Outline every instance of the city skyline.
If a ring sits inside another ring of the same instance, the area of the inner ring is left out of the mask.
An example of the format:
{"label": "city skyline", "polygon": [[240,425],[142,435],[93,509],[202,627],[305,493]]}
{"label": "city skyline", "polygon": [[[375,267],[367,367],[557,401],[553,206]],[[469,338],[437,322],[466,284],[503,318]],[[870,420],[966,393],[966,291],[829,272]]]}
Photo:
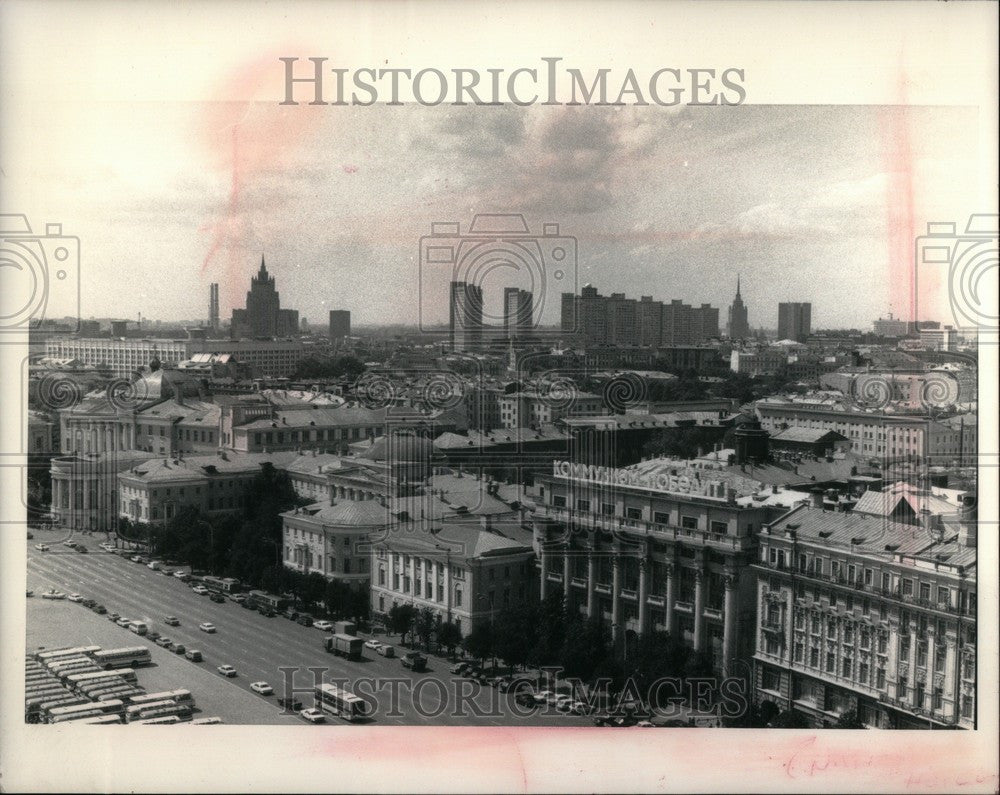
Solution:
{"label": "city skyline", "polygon": [[[240,304],[247,267],[264,253],[284,293],[283,299],[306,317],[326,317],[329,309],[350,302],[355,325],[371,325],[390,312],[398,322],[416,325],[424,308],[448,323],[448,297],[431,307],[417,307],[419,239],[439,220],[467,224],[477,212],[524,212],[533,229],[551,221],[578,241],[577,286],[590,282],[607,292],[670,294],[683,284],[683,301],[728,307],[737,271],[743,278],[743,297],[757,321],[776,315],[781,300],[835,307],[838,326],[861,327],[890,312],[907,316],[910,284],[898,275],[911,269],[912,237],[901,240],[893,197],[901,175],[881,144],[885,134],[906,131],[913,151],[912,212],[906,231],[917,235],[926,221],[967,217],[961,187],[972,178],[970,162],[956,154],[974,126],[961,108],[753,107],[656,112],[646,109],[488,109],[472,112],[435,108],[324,109],[322,117],[300,107],[294,131],[278,109],[256,103],[240,108],[243,118],[214,108],[166,105],[157,107],[156,126],[143,108],[127,106],[136,123],[122,124],[126,106],[102,111],[91,122],[102,134],[101,145],[87,158],[70,146],[59,147],[51,167],[64,175],[66,187],[45,206],[24,206],[32,225],[54,220],[81,239],[81,315],[203,317],[207,285],[219,283],[221,317]],[[215,128],[238,122],[244,142],[237,162]],[[535,292],[545,325],[558,324],[558,301]],[[862,279],[875,286],[848,303],[840,300],[845,287]],[[55,292],[50,299],[50,317],[73,312]],[[128,183],[114,176],[135,160],[145,164]],[[373,117],[393,133],[375,140],[366,135]],[[207,142],[201,150],[180,143],[193,132]],[[945,319],[948,309],[946,303],[921,313]],[[239,177],[240,195],[228,196],[235,168]],[[123,131],[140,130],[124,147]],[[120,283],[137,285],[134,292],[120,290]]]}

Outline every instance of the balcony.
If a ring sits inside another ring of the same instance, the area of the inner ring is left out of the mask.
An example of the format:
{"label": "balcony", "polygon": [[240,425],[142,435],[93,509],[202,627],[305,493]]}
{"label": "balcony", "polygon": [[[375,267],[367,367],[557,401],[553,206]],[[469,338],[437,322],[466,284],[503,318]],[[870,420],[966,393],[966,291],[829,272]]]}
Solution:
{"label": "balcony", "polygon": [[601,515],[568,508],[560,508],[552,506],[541,506],[536,510],[536,515],[565,523],[576,527],[598,529],[614,533],[625,531],[645,534],[661,540],[683,541],[690,544],[719,550],[736,552],[754,546],[753,535],[733,536],[696,529],[655,523],[644,520]]}
{"label": "balcony", "polygon": [[611,595],[611,585],[604,583],[595,583],[594,590],[598,593],[607,595]]}
{"label": "balcony", "polygon": [[652,605],[661,607],[665,605],[665,600],[664,596],[660,595],[651,594],[647,596],[647,603]]}
{"label": "balcony", "polygon": [[714,607],[706,606],[703,610],[703,616],[707,618],[718,620],[722,620],[722,607]]}
{"label": "balcony", "polygon": [[675,611],[691,614],[693,613],[693,606],[691,602],[687,601],[676,601],[674,607]]}
{"label": "balcony", "polygon": [[637,600],[637,591],[633,589],[622,588],[620,591],[620,596],[632,600]]}
{"label": "balcony", "polygon": [[587,579],[582,577],[571,577],[571,584],[576,587],[581,587],[585,588],[587,585]]}
{"label": "balcony", "polygon": [[548,572],[546,578],[549,582],[562,583],[562,574],[558,573]]}
{"label": "balcony", "polygon": [[765,620],[761,622],[761,629],[769,633],[779,634],[783,637],[786,629],[784,623],[780,621],[771,621]]}

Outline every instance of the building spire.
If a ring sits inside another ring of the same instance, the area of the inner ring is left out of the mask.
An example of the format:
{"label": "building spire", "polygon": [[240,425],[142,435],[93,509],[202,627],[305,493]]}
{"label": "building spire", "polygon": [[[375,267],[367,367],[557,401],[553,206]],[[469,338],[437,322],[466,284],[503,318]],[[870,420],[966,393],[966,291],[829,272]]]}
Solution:
{"label": "building spire", "polygon": [[267,274],[267,271],[265,263],[264,254],[262,253],[261,263],[259,273],[260,278],[266,278]]}
{"label": "building spire", "polygon": [[740,275],[738,272],[737,287],[737,291],[736,296],[740,298]]}

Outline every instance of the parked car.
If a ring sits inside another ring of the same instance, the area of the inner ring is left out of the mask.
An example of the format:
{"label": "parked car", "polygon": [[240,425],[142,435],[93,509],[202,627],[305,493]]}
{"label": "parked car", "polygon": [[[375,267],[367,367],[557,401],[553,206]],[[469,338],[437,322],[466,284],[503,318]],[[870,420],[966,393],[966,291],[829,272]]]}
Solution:
{"label": "parked car", "polygon": [[236,669],[232,665],[224,664],[217,667],[217,671],[224,676],[229,677],[235,677],[238,675]]}
{"label": "parked car", "polygon": [[195,585],[192,589],[193,592],[200,595],[205,595],[209,593],[208,589],[204,586],[199,584],[200,585]]}
{"label": "parked car", "polygon": [[125,617],[121,617],[114,622],[120,627],[127,628],[131,622],[131,619]]}
{"label": "parked car", "polygon": [[196,649],[190,649],[185,652],[185,657],[189,660],[195,662],[203,662],[203,656],[201,651]]}
{"label": "parked car", "polygon": [[153,640],[157,645],[162,647],[169,648],[173,643],[172,639],[166,636],[161,636]]}
{"label": "parked car", "polygon": [[107,615],[108,620],[115,622],[122,616],[117,612],[112,612]]}
{"label": "parked car", "polygon": [[150,630],[146,632],[145,636],[147,640],[151,640],[154,642],[160,637],[160,633],[154,630]]}
{"label": "parked car", "polygon": [[392,645],[382,643],[376,650],[377,653],[382,656],[387,658],[391,658],[395,657],[395,651]]}
{"label": "parked car", "polygon": [[172,576],[173,574],[173,569],[168,567],[165,567],[161,568],[160,573],[165,576]]}
{"label": "parked car", "polygon": [[295,621],[299,618],[299,613],[291,609],[287,609],[283,614],[283,616],[290,620]]}
{"label": "parked car", "polygon": [[224,595],[220,593],[216,592],[211,592],[209,595],[210,600],[216,603],[224,603],[226,600]]}
{"label": "parked car", "polygon": [[247,595],[242,593],[232,593],[228,595],[229,600],[235,602],[239,604],[243,604],[247,599]]}
{"label": "parked car", "polygon": [[450,673],[456,675],[463,675],[469,667],[469,663],[461,662],[453,665],[450,669]]}
{"label": "parked car", "polygon": [[66,598],[66,593],[53,589],[47,591],[42,593],[41,596],[46,599],[61,600]]}
{"label": "parked car", "polygon": [[184,582],[188,582],[191,578],[190,574],[183,571],[174,571],[172,576]]}
{"label": "parked car", "polygon": [[374,650],[378,650],[378,648],[384,644],[380,641],[372,638],[365,641],[364,646],[370,649]]}
{"label": "parked car", "polygon": [[89,609],[93,609],[97,604],[96,600],[91,599],[87,598],[82,600],[81,605]]}
{"label": "parked car", "polygon": [[74,548],[76,545],[76,541],[72,540],[67,540],[61,543],[63,544],[63,545],[70,548]]}
{"label": "parked car", "polygon": [[260,681],[252,683],[251,682],[250,689],[254,692],[264,696],[268,696],[273,695],[273,688],[266,682]]}
{"label": "parked car", "polygon": [[265,606],[261,606],[258,610],[261,615],[269,618],[274,617],[278,614],[274,610],[270,608]]}
{"label": "parked car", "polygon": [[38,544],[34,545],[36,550],[43,552],[47,552],[50,549],[48,545],[43,543]]}
{"label": "parked car", "polygon": [[302,710],[302,703],[293,697],[279,697],[277,700],[278,705],[293,712],[298,712]]}
{"label": "parked car", "polygon": [[27,589],[26,592],[26,597],[33,597],[34,593],[32,589]]}
{"label": "parked car", "polygon": [[68,595],[67,599],[71,602],[78,603],[83,603],[83,597],[77,593],[73,593]]}
{"label": "parked car", "polygon": [[325,620],[319,620],[313,622],[312,626],[317,629],[321,631],[327,632],[332,631],[334,626],[332,622]]}
{"label": "parked car", "polygon": [[306,614],[302,614],[296,619],[298,624],[308,627],[312,627],[314,622],[313,619],[310,615]]}
{"label": "parked car", "polygon": [[300,710],[299,714],[302,718],[311,723],[321,723],[325,721],[325,716],[320,710],[313,708]]}
{"label": "parked car", "polygon": [[85,545],[81,544],[76,544],[75,548],[78,553],[84,554],[88,553],[88,549]]}
{"label": "parked car", "polygon": [[168,648],[176,654],[181,655],[186,654],[186,648],[184,644],[178,643],[175,642]]}
{"label": "parked car", "polygon": [[181,623],[177,617],[168,615],[164,618],[163,622],[169,626],[179,626]]}
{"label": "parked car", "polygon": [[204,622],[199,625],[199,629],[204,632],[211,634],[213,634],[217,632],[215,625],[209,622]]}
{"label": "parked car", "polygon": [[94,612],[100,615],[103,615],[107,613],[107,610],[105,606],[100,604],[97,604],[92,608]]}

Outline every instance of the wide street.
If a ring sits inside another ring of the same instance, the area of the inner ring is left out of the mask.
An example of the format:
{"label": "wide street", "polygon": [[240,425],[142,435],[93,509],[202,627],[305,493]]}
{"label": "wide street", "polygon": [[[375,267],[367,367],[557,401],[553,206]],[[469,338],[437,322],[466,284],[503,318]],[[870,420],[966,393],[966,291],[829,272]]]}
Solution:
{"label": "wide street", "polygon": [[[57,542],[66,536],[55,531],[36,531],[28,544],[27,587],[36,594],[28,600],[26,649],[98,643],[106,648],[141,644],[150,646],[156,668],[139,670],[139,683],[148,690],[185,687],[192,691],[204,716],[217,715],[227,723],[301,723],[301,717],[283,714],[275,699],[284,693],[286,679],[281,669],[296,668],[293,681],[303,706],[313,706],[309,693],[316,667],[324,682],[342,682],[375,705],[371,721],[377,725],[490,725],[591,726],[590,718],[559,713],[549,707],[526,715],[507,694],[449,673],[447,661],[430,655],[427,672],[415,674],[403,667],[398,658],[385,658],[365,647],[362,660],[354,662],[329,654],[321,647],[325,633],[281,617],[267,618],[230,601],[215,603],[193,592],[184,582],[98,548],[103,536],[78,537],[90,550],[84,555]],[[203,653],[204,662],[193,663],[75,603],[40,599],[41,592],[50,588],[89,597],[128,618],[145,620],[156,631]],[[249,690],[250,682],[269,681],[276,695],[264,698]],[[234,665],[239,675],[227,680],[215,671],[220,664]],[[197,629],[200,622],[212,622],[218,630],[212,635]],[[162,623],[166,615],[178,616],[182,625],[173,628]],[[40,542],[51,543],[49,552],[40,552],[33,547]]]}

